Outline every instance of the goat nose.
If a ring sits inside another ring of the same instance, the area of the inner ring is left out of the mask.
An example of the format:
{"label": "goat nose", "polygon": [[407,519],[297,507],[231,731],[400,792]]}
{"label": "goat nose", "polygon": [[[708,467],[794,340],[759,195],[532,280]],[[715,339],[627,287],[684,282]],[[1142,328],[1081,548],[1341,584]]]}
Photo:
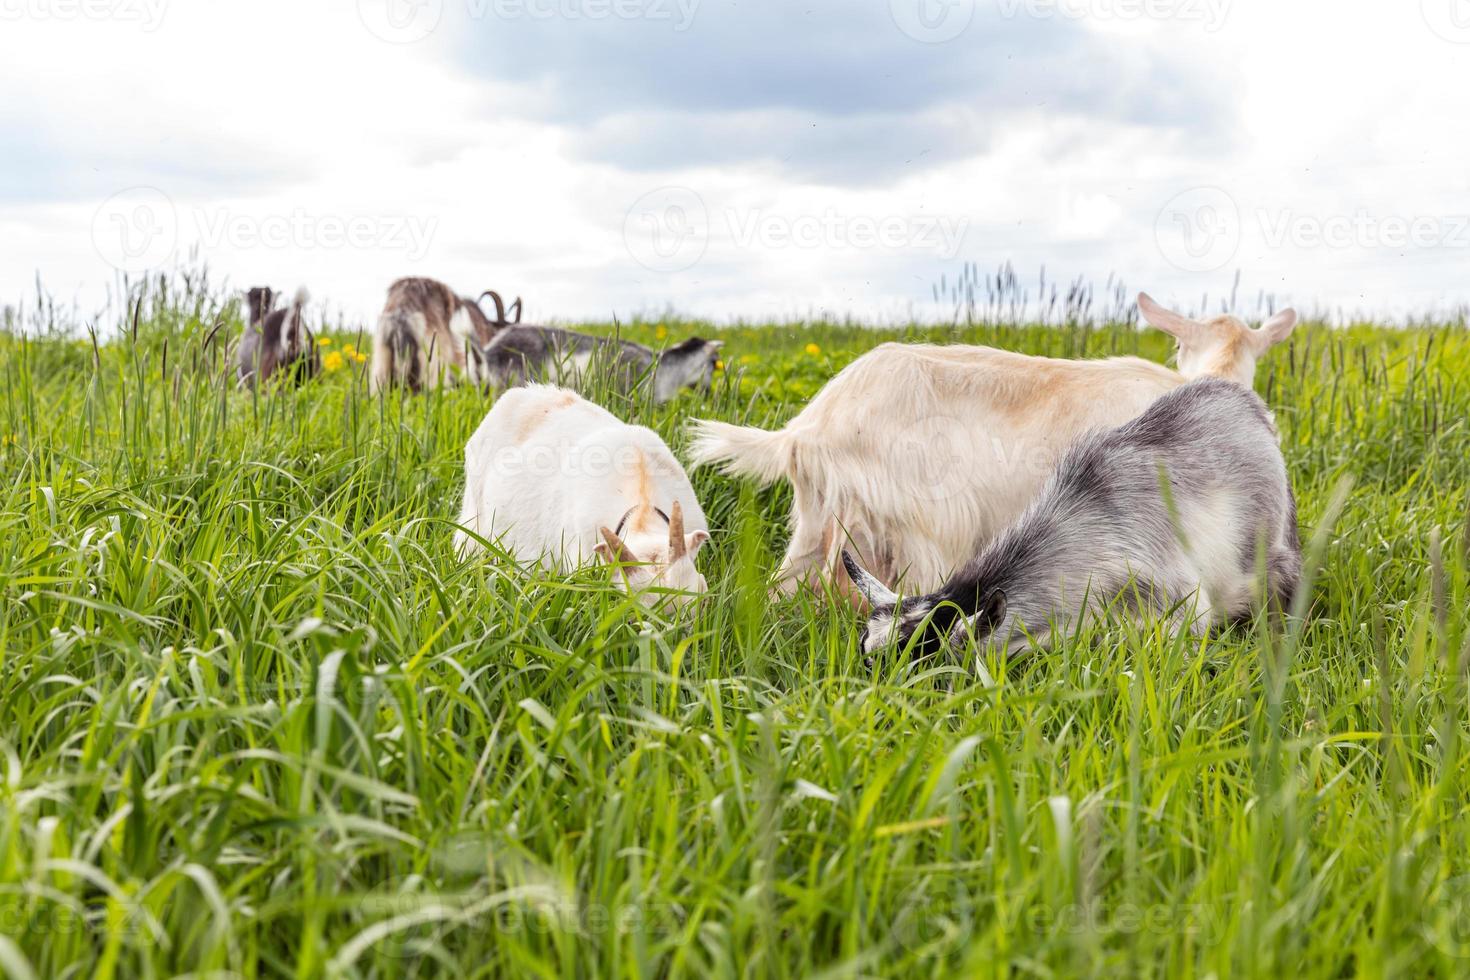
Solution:
{"label": "goat nose", "polygon": [[872,657],[864,657],[864,664],[866,668],[871,669],[875,666],[875,659]]}

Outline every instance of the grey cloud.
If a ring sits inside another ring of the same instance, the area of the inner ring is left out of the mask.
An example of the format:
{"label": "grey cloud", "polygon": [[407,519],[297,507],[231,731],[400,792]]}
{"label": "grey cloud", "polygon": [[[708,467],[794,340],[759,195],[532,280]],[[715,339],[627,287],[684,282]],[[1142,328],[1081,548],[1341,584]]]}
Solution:
{"label": "grey cloud", "polygon": [[[921,44],[898,29],[885,2],[854,3],[832,0],[754,5],[707,1],[696,6],[688,30],[675,30],[676,19],[594,17],[579,13],[590,0],[483,0],[479,13],[453,25],[461,65],[498,83],[514,83],[525,96],[498,107],[567,125],[573,148],[585,157],[638,171],[691,163],[768,162],[799,176],[839,183],[866,182],[983,151],[989,129],[1020,113],[1037,111],[1207,134],[1229,129],[1221,87],[1198,66],[1177,63],[1117,39],[1100,37],[1067,18],[1003,17],[999,7],[982,3],[965,33],[945,44]],[[674,0],[628,0],[650,11],[677,10]],[[540,18],[525,12],[555,10],[564,13]]]}

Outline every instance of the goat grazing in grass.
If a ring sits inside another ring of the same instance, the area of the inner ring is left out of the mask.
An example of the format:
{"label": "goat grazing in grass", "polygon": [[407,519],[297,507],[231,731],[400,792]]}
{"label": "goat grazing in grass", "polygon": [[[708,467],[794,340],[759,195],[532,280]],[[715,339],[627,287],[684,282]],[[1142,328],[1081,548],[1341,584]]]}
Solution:
{"label": "goat grazing in grass", "polygon": [[243,387],[268,381],[280,371],[289,369],[289,377],[298,381],[315,375],[320,368],[312,333],[306,325],[303,310],[310,297],[304,287],[298,290],[288,308],[275,309],[276,294],[268,287],[255,287],[246,293],[250,316],[239,346],[237,372],[239,384]]}
{"label": "goat grazing in grass", "polygon": [[659,352],[630,341],[582,334],[555,327],[520,325],[502,332],[482,350],[485,376],[490,383],[504,388],[533,381],[576,383],[589,376],[607,375],[622,391],[630,391],[642,378],[651,377],[653,398],[660,404],[673,398],[685,387],[709,390],[724,342],[693,338]]}
{"label": "goat grazing in grass", "polygon": [[1222,377],[1250,387],[1257,358],[1290,335],[1298,318],[1293,310],[1281,311],[1255,330],[1232,316],[1197,321],[1172,313],[1140,294],[1138,305],[1147,322],[1177,338],[1179,372],[1137,357],[1073,360],[1029,356],[986,347],[883,344],[854,361],[834,378],[780,431],[696,420],[691,455],[695,465],[720,463],[726,472],[769,483],[783,478],[793,484],[792,535],[779,572],[781,590],[790,591],[830,570],[842,588],[838,551],[849,541],[878,579],[892,588],[899,580],[920,593],[934,588],[1023,511],[1067,448],[1089,429],[1115,426],[1139,415],[1160,396],[1198,377]]}
{"label": "goat grazing in grass", "polygon": [[457,295],[449,286],[434,279],[411,277],[392,282],[375,334],[372,363],[372,390],[378,391],[399,383],[413,390],[447,384],[456,376],[477,384],[484,380],[479,351],[499,333],[520,319],[521,299],[514,300],[515,321],[508,320],[502,298],[493,290],[484,291],[480,298],[490,297],[496,306],[496,320],[489,320],[476,301]]}
{"label": "goat grazing in grass", "polygon": [[563,571],[596,560],[619,567],[616,582],[649,606],[658,602],[660,590],[673,592],[676,604],[707,588],[694,559],[709,537],[707,522],[686,473],[660,437],[650,429],[628,424],[570,390],[532,384],[502,394],[465,447],[466,486],[455,546],[462,558],[482,550],[481,539],[497,541],[520,560]]}
{"label": "goat grazing in grass", "polygon": [[[1014,650],[1033,642],[1045,646],[1053,630],[1068,631],[1087,614],[1114,608],[1131,615],[1172,614],[1179,624],[1201,633],[1218,620],[1243,617],[1268,600],[1285,608],[1298,586],[1301,563],[1295,504],[1271,415],[1256,394],[1232,382],[1212,378],[1189,383],[1160,398],[1140,416],[1116,428],[1090,433],[1071,449],[1023,515],[937,591],[902,600],[842,550],[846,572],[872,608],[861,646],[870,654],[896,639],[902,648],[922,628],[914,648],[923,652],[970,637]],[[1267,577],[1262,590],[1256,573],[1262,566]]]}

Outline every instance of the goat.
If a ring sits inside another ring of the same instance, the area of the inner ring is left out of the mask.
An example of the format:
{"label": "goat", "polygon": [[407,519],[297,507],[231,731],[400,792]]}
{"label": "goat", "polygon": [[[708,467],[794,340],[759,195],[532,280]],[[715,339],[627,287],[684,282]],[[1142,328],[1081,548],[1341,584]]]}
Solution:
{"label": "goat", "polygon": [[[1013,652],[1031,642],[1045,646],[1054,631],[1066,632],[1087,615],[1115,607],[1132,616],[1170,612],[1177,624],[1202,634],[1215,621],[1245,617],[1264,600],[1285,608],[1298,587],[1302,565],[1294,500],[1271,415],[1257,395],[1234,382],[1210,377],[1183,385],[1160,398],[1138,417],[1116,428],[1091,432],[1072,448],[1023,515],[937,591],[902,601],[842,549],[844,569],[872,608],[861,644],[867,655],[895,640],[924,653],[969,635]],[[1257,588],[1257,561],[1264,557],[1265,592]]]}
{"label": "goat", "polygon": [[548,326],[520,325],[499,335],[481,351],[484,374],[491,384],[506,388],[532,381],[575,382],[606,369],[621,390],[630,392],[642,378],[651,376],[654,400],[661,404],[673,398],[685,387],[709,389],[718,363],[723,342],[692,338],[660,352],[630,341],[583,334]]}
{"label": "goat", "polygon": [[409,277],[392,282],[374,337],[372,391],[381,391],[398,382],[413,390],[444,385],[456,376],[480,384],[483,374],[478,351],[498,333],[520,319],[521,302],[518,297],[512,305],[517,320],[509,321],[500,295],[488,289],[479,298],[491,297],[496,307],[496,319],[492,322],[476,302],[456,294],[447,284],[429,278]]}
{"label": "goat", "polygon": [[276,294],[267,287],[254,287],[246,295],[249,311],[249,319],[239,345],[237,371],[238,382],[242,387],[267,381],[279,371],[289,368],[291,378],[298,381],[316,375],[320,366],[312,332],[306,325],[303,312],[309,296],[305,288],[298,289],[289,308],[275,309]]}
{"label": "goat", "polygon": [[1139,415],[1158,397],[1197,377],[1220,376],[1250,387],[1257,358],[1290,335],[1298,318],[1292,309],[1277,314],[1256,330],[1227,315],[1201,323],[1170,312],[1141,293],[1137,302],[1147,322],[1177,338],[1179,372],[1137,357],[1073,360],[1029,356],[986,347],[882,344],[840,371],[793,420],[777,432],[696,419],[690,455],[695,465],[721,463],[725,472],[770,483],[782,478],[792,483],[791,539],[778,573],[778,589],[789,593],[804,583],[814,587],[825,569],[845,592],[838,552],[846,537],[880,581],[891,587],[901,579],[918,592],[934,589],[1025,508],[1066,449],[1091,428],[1115,426]]}
{"label": "goat", "polygon": [[[480,539],[497,540],[520,560],[564,571],[596,560],[620,567],[619,586],[652,606],[661,597],[650,589],[702,594],[707,586],[694,561],[709,537],[707,521],[685,472],[661,438],[648,428],[630,425],[570,390],[544,385],[531,385],[506,392],[497,400],[465,448],[466,488],[454,548],[465,559],[483,549]],[[675,595],[676,604],[688,597]]]}

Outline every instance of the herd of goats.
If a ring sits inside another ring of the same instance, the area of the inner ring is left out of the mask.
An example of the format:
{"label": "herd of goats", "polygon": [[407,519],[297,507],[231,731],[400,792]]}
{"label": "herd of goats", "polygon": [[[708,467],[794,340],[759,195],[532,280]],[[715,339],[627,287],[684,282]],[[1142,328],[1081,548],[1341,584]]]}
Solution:
{"label": "herd of goats", "polygon": [[[806,586],[867,604],[862,646],[869,656],[892,645],[918,653],[971,643],[1013,651],[1046,644],[1092,617],[1160,618],[1195,633],[1292,602],[1302,565],[1295,504],[1272,415],[1252,389],[1257,359],[1292,334],[1298,315],[1285,309],[1254,329],[1232,315],[1194,320],[1138,295],[1143,320],[1177,340],[1176,369],[1135,357],[1078,360],[1038,357],[982,346],[883,343],[835,375],[797,416],[777,431],[693,419],[689,458],[762,483],[786,480],[792,488],[791,539],[776,579],[782,593]],[[465,382],[504,389],[465,447],[465,494],[454,546],[463,559],[493,546],[523,562],[565,572],[591,562],[608,566],[616,584],[647,605],[689,603],[708,588],[695,560],[710,537],[709,525],[683,466],[656,432],[626,422],[571,389],[590,377],[623,386],[650,385],[655,401],[667,401],[685,387],[709,388],[722,343],[694,338],[661,351],[618,340],[521,323],[519,298],[508,309],[492,290],[495,318],[439,281],[412,277],[392,284],[374,339],[371,374],[374,390]],[[250,322],[238,356],[242,384],[288,369],[301,376],[315,369],[315,345],[303,318],[304,292],[278,310],[269,290],[251,290]]]}

